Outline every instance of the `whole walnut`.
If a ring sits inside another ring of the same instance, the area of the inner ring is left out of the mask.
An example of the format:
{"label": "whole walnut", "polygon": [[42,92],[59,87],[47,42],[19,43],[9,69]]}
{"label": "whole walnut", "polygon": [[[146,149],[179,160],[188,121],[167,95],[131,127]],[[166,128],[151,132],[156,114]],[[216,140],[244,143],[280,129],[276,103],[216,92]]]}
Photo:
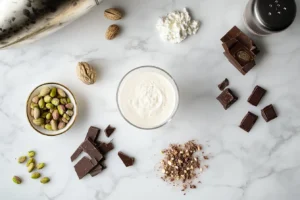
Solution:
{"label": "whole walnut", "polygon": [[88,85],[94,84],[96,81],[96,72],[92,66],[91,66],[86,62],[79,62],[77,68],[77,75],[80,80],[84,83]]}

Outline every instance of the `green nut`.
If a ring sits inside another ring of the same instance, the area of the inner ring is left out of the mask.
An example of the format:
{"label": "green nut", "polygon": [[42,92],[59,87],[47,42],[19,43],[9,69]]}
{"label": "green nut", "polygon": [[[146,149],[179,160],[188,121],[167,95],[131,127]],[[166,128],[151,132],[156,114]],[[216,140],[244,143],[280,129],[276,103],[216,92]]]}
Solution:
{"label": "green nut", "polygon": [[61,121],[65,123],[66,125],[69,121],[67,119],[63,118],[61,118]]}
{"label": "green nut", "polygon": [[56,89],[55,87],[51,89],[50,95],[53,99],[56,95],[57,93],[57,87]]}
{"label": "green nut", "polygon": [[14,176],[12,179],[14,183],[19,184],[23,183],[22,182],[21,178],[17,176]]}
{"label": "green nut", "polygon": [[43,169],[45,167],[45,163],[40,163],[37,165],[37,169]]}
{"label": "green nut", "polygon": [[49,103],[47,103],[46,106],[47,109],[54,109],[55,106],[53,104]]}
{"label": "green nut", "polygon": [[70,98],[67,98],[67,103],[71,103],[71,102]]}
{"label": "green nut", "polygon": [[37,179],[40,178],[41,174],[39,172],[35,172],[31,174],[31,178],[33,179]]}
{"label": "green nut", "polygon": [[58,105],[57,108],[60,115],[63,115],[64,114],[66,109],[65,110],[65,106],[62,105]]}
{"label": "green nut", "polygon": [[44,178],[41,178],[40,182],[43,184],[45,184],[49,182],[51,180],[47,177],[42,177]]}
{"label": "green nut", "polygon": [[57,109],[55,109],[52,114],[52,116],[54,120],[58,120],[59,118],[59,113]]}
{"label": "green nut", "polygon": [[64,127],[65,129],[66,123],[62,122],[61,122],[59,122],[58,127],[59,130],[63,129]]}
{"label": "green nut", "polygon": [[41,118],[45,119],[48,113],[49,112],[43,112],[41,116]]}
{"label": "green nut", "polygon": [[31,173],[35,168],[35,163],[30,163],[28,167],[27,168],[29,173]]}
{"label": "green nut", "polygon": [[51,113],[47,113],[46,118],[47,120],[51,120],[52,116],[52,114]]}
{"label": "green nut", "polygon": [[40,92],[39,95],[39,97],[43,97],[50,93],[50,90],[52,90],[48,87],[43,87]]}
{"label": "green nut", "polygon": [[37,119],[33,119],[33,123],[38,126],[40,126],[44,124],[44,119],[43,118],[39,118]]}
{"label": "green nut", "polygon": [[64,106],[68,109],[71,109],[71,111],[74,107],[75,106],[71,103],[69,103]]}
{"label": "green nut", "polygon": [[35,107],[33,110],[33,117],[34,119],[38,119],[39,118],[41,113],[39,108]]}
{"label": "green nut", "polygon": [[66,97],[67,96],[65,92],[61,89],[58,88],[57,91],[58,95],[62,97]]}
{"label": "green nut", "polygon": [[58,98],[53,98],[51,102],[53,105],[58,106],[60,102]]}
{"label": "green nut", "polygon": [[18,163],[24,163],[27,159],[27,157],[26,156],[22,156],[18,158]]}
{"label": "green nut", "polygon": [[31,163],[35,163],[35,159],[33,158],[29,158],[29,160],[27,162],[26,166],[28,167]]}
{"label": "green nut", "polygon": [[52,99],[52,98],[50,95],[46,95],[44,98],[44,100],[46,103],[50,103]]}
{"label": "green nut", "polygon": [[32,102],[36,104],[38,103],[39,99],[39,98],[40,97],[36,96],[32,98]]}
{"label": "green nut", "polygon": [[34,115],[34,109],[31,109],[30,114],[33,118]]}
{"label": "green nut", "polygon": [[50,124],[46,124],[45,127],[46,130],[52,131],[52,128]]}
{"label": "green nut", "polygon": [[51,129],[54,131],[58,130],[57,123],[57,121],[53,120],[52,119],[50,123],[51,125]]}
{"label": "green nut", "polygon": [[30,105],[31,109],[35,109],[33,108],[38,107],[38,104],[36,103],[31,103]]}
{"label": "green nut", "polygon": [[72,110],[68,110],[67,109],[66,114],[71,117],[72,115],[73,117],[74,112]]}
{"label": "green nut", "polygon": [[69,121],[70,119],[70,118],[66,113],[65,115],[64,113],[63,118]]}
{"label": "green nut", "polygon": [[41,99],[40,99],[38,103],[39,107],[39,108],[44,109],[45,107],[45,103],[43,98]]}
{"label": "green nut", "polygon": [[60,102],[62,105],[66,105],[68,103],[66,98],[62,98],[61,97]]}
{"label": "green nut", "polygon": [[29,157],[32,158],[34,157],[36,153],[34,152],[36,151],[29,151],[28,154]]}

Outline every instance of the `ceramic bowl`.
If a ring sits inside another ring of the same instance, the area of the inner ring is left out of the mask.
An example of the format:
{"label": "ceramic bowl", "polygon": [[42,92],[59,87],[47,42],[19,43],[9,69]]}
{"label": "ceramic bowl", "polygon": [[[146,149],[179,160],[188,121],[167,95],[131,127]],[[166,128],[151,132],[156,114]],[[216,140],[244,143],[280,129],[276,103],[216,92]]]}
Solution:
{"label": "ceramic bowl", "polygon": [[[26,108],[27,118],[29,123],[34,130],[43,135],[48,136],[55,136],[60,135],[68,131],[73,125],[74,124],[77,117],[78,112],[77,103],[75,98],[71,91],[65,86],[61,84],[57,83],[45,83],[36,87],[30,94],[27,100],[27,104]],[[66,127],[60,130],[54,131],[50,131],[43,128],[34,124],[32,121],[33,121],[33,117],[31,115],[31,109],[30,104],[31,106],[32,101],[31,101],[33,97],[37,96],[43,87],[54,87],[62,89],[67,95],[70,99],[74,106],[74,110],[73,108],[74,113]]]}

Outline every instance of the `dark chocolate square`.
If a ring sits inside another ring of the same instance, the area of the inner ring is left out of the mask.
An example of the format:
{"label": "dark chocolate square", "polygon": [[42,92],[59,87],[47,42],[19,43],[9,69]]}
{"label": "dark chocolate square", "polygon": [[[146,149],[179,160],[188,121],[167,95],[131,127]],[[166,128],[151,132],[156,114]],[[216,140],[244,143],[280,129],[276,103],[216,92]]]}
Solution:
{"label": "dark chocolate square", "polygon": [[115,128],[109,125],[105,130],[106,136],[109,137],[112,135],[115,130]]}
{"label": "dark chocolate square", "polygon": [[272,104],[270,104],[270,105],[261,110],[262,117],[264,118],[266,122],[268,122],[276,118],[277,118],[277,114]]}
{"label": "dark chocolate square", "polygon": [[222,91],[229,85],[229,81],[226,77],[225,80],[221,82],[218,86],[218,88]]}
{"label": "dark chocolate square", "polygon": [[91,126],[89,129],[85,139],[86,139],[90,138],[93,142],[96,141],[100,133],[101,129],[100,129],[96,127]]}
{"label": "dark chocolate square", "polygon": [[133,165],[135,160],[134,158],[127,155],[120,151],[119,153],[118,151],[118,155],[126,167],[132,166]]}
{"label": "dark chocolate square", "polygon": [[103,167],[99,164],[88,173],[93,177],[97,175],[103,171]]}
{"label": "dark chocolate square", "polygon": [[219,99],[219,101],[223,106],[226,111],[232,104],[233,104],[238,100],[238,96],[237,98],[232,91],[228,88],[224,90],[217,98],[218,101]]}
{"label": "dark chocolate square", "polygon": [[232,65],[236,67],[236,69],[237,69],[244,75],[246,75],[256,64],[254,60],[253,60],[245,65],[243,66],[242,67],[239,63],[230,53],[224,52],[224,54]]}
{"label": "dark chocolate square", "polygon": [[71,157],[71,161],[73,162],[74,160],[78,158],[78,157],[83,151],[83,149],[79,146],[76,150]]}
{"label": "dark chocolate square", "polygon": [[96,144],[92,143],[90,139],[86,140],[81,144],[81,147],[85,153],[86,152],[92,159],[94,158],[97,162],[102,161],[100,160],[104,157],[103,156],[100,151],[95,145]]}
{"label": "dark chocolate square", "polygon": [[97,146],[101,153],[104,154],[105,154],[114,149],[114,147],[113,143],[110,142],[110,143],[99,142],[99,144]]}
{"label": "dark chocolate square", "polygon": [[254,125],[258,118],[259,117],[254,114],[250,112],[249,111],[243,119],[240,125],[240,129],[241,128],[247,132],[251,132],[250,131]]}
{"label": "dark chocolate square", "polygon": [[79,178],[80,179],[81,179],[91,171],[91,170],[97,165],[88,158],[87,157],[83,157],[74,167],[77,174]]}
{"label": "dark chocolate square", "polygon": [[253,105],[256,106],[257,106],[265,94],[266,92],[266,90],[259,86],[256,86],[252,92],[252,93],[248,99],[248,102]]}

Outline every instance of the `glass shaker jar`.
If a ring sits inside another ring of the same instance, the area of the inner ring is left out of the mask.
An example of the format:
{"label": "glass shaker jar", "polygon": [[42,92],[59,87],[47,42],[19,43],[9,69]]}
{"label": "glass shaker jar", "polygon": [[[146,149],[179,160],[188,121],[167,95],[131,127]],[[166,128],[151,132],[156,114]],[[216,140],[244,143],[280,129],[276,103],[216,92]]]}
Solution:
{"label": "glass shaker jar", "polygon": [[295,0],[249,0],[244,13],[244,20],[245,24],[249,31],[257,35],[267,35],[279,32],[284,30],[290,26],[293,22],[295,18],[297,10]]}

